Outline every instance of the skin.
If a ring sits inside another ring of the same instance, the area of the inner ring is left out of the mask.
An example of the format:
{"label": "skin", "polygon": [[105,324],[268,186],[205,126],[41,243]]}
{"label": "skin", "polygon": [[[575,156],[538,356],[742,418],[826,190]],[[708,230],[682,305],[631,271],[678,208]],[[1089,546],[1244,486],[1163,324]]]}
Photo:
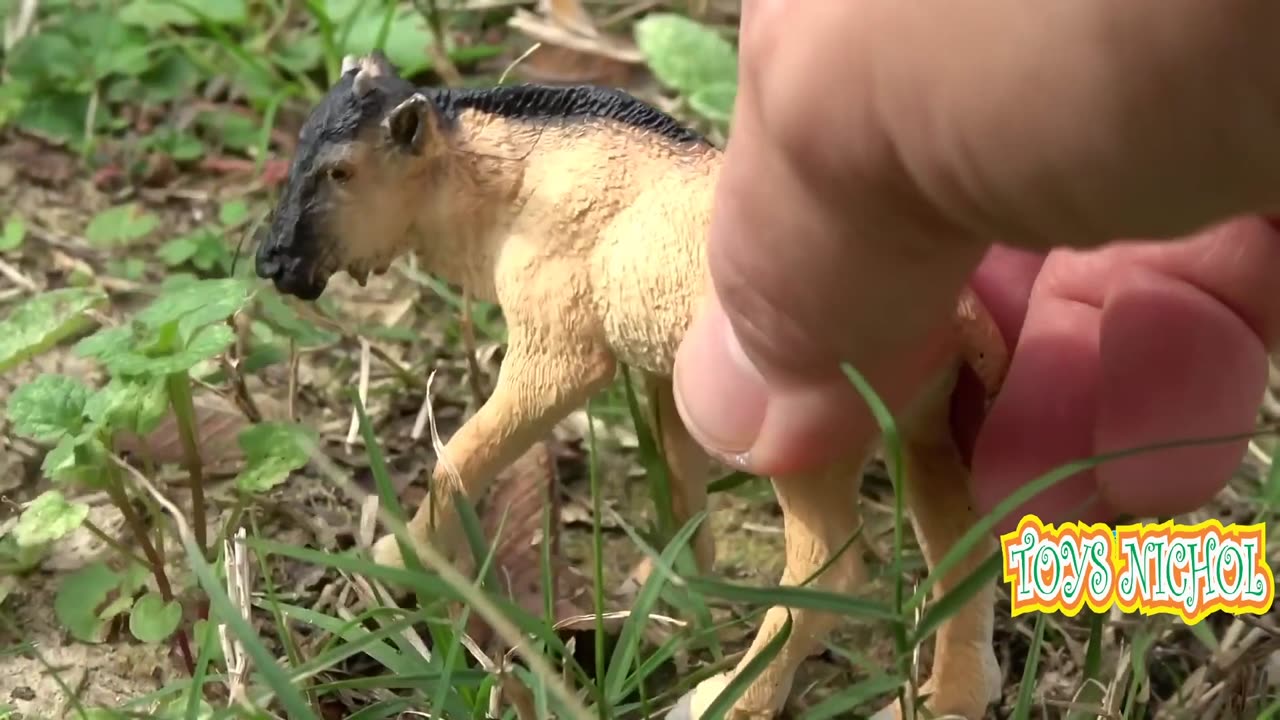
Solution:
{"label": "skin", "polygon": [[[496,475],[614,378],[619,362],[641,370],[672,480],[675,520],[681,525],[706,506],[707,459],[679,418],[671,375],[678,345],[707,290],[705,240],[723,155],[707,143],[679,140],[602,117],[545,117],[534,121],[465,108],[450,122],[436,103],[401,80],[385,60],[376,56],[352,62],[309,119],[267,237],[257,253],[257,271],[284,292],[313,301],[334,272],[345,270],[361,281],[403,253],[416,253],[425,269],[503,308],[509,339],[494,391],[448,440],[430,479],[430,493],[408,524],[408,534],[419,549],[429,542],[449,557],[465,547],[452,503],[459,494],[477,503]],[[1007,349],[991,316],[973,293],[961,292],[953,301],[937,355],[919,369],[922,395],[906,409],[902,429],[909,478],[908,507],[930,568],[975,521],[962,493],[968,474],[950,430],[950,398],[961,370],[974,376],[983,403],[998,391],[1007,368]],[[771,475],[784,520],[787,585],[814,577],[813,585],[833,592],[854,593],[867,575],[858,551],[836,554],[861,527],[858,497],[863,465],[876,444],[870,436],[816,470]],[[977,720],[998,692],[999,670],[992,647],[992,586],[977,593],[940,628],[929,687],[933,710]],[[792,615],[791,634],[765,672],[751,683],[730,714],[735,719],[770,717],[786,702],[798,666],[819,649],[840,618],[828,613],[797,609]],[[700,684],[676,706],[671,718],[693,720],[726,679],[722,676]],[[771,608],[735,673],[780,633],[788,618],[784,608]],[[994,543],[981,543],[934,587],[935,598],[947,592],[990,553]],[[376,562],[404,567],[396,539],[384,535],[371,550]],[[704,527],[694,538],[695,561],[704,573],[714,563],[714,543]]]}
{"label": "skin", "polygon": [[[984,514],[1028,480],[1065,462],[1145,444],[1250,431],[1266,379],[1266,353],[1280,341],[1280,308],[1273,287],[1280,270],[1280,238],[1265,216],[1280,207],[1280,79],[1274,71],[1273,29],[1280,21],[1280,5],[1262,0],[1027,3],[1010,0],[962,0],[924,5],[889,1],[756,0],[743,3],[740,90],[710,233],[708,256],[715,297],[684,339],[674,372],[681,415],[700,442],[722,460],[756,472],[788,472],[821,465],[846,443],[874,432],[870,417],[835,368],[841,358],[858,366],[893,409],[908,402],[937,347],[950,300],[967,282],[986,303],[1014,352],[1001,396],[987,413],[957,396],[957,431],[973,467],[971,494]],[[1129,458],[1080,474],[1005,516],[996,531],[1008,531],[1026,511],[1051,521],[1174,514],[1194,510],[1222,488],[1244,452],[1244,440]],[[841,68],[840,84],[814,68]]]}

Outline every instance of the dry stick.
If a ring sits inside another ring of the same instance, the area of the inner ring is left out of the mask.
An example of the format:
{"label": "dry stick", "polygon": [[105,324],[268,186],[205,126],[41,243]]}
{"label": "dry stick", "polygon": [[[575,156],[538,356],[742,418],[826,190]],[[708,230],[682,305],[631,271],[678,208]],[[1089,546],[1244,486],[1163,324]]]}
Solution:
{"label": "dry stick", "polygon": [[0,259],[0,274],[6,277],[16,285],[30,292],[35,293],[39,292],[39,288],[36,283],[26,276],[18,269],[2,259]]}
{"label": "dry stick", "polygon": [[[133,477],[135,481],[149,493],[171,516],[180,535],[195,544],[195,537],[190,526],[185,519],[177,506],[162,494],[159,490],[148,478],[135,468],[112,454],[111,459]],[[185,640],[185,633],[180,629],[180,636]],[[247,708],[253,710],[252,703],[246,703]],[[227,658],[228,664],[232,658]],[[232,598],[233,604],[236,599]]]}
{"label": "dry stick", "polygon": [[[224,540],[224,565],[228,597],[244,620],[249,621],[251,604],[249,587],[250,567],[244,543],[246,530],[240,526],[233,539]],[[245,691],[249,674],[249,658],[239,637],[231,637],[226,624],[220,624],[217,629],[227,668],[228,704],[251,705]]]}
{"label": "dry stick", "polygon": [[436,65],[437,72],[448,86],[457,86],[463,84],[461,75],[449,57],[446,48],[442,16],[435,0],[415,0],[415,4],[420,12],[426,19],[433,38],[429,50]]}
{"label": "dry stick", "polygon": [[291,337],[289,343],[289,365],[286,412],[289,422],[295,422],[297,418],[296,411],[296,399],[298,387],[298,377],[300,361],[296,340]]}
{"label": "dry stick", "polygon": [[207,559],[207,525],[202,458],[195,433],[195,411],[189,379],[186,373],[169,374],[166,378],[170,400],[173,407],[176,424],[190,484],[192,507],[192,517],[197,545],[203,557]]}
{"label": "dry stick", "polygon": [[[107,483],[107,491],[121,511],[128,525],[134,534],[150,564],[162,599],[167,603],[173,601],[175,598],[165,570],[164,559],[151,541],[145,524],[135,511],[118,476],[112,474]],[[194,675],[195,665],[193,656],[184,630],[178,629],[177,641],[189,674]],[[140,473],[111,452],[109,456],[114,463],[128,471],[136,477],[142,477]]]}
{"label": "dry stick", "polygon": [[127,548],[117,540],[111,537],[94,523],[86,518],[81,524],[83,525],[88,532],[96,537],[116,552],[132,561],[144,566],[151,564],[148,558],[142,558]]}
{"label": "dry stick", "polygon": [[[367,401],[370,377],[370,342],[360,337],[361,352],[358,385],[359,402],[367,409],[369,405]],[[352,409],[350,426],[345,441],[348,451],[358,438],[359,430],[359,412],[354,406]]]}
{"label": "dry stick", "polygon": [[238,407],[250,422],[255,423],[261,422],[263,415],[248,389],[245,377],[241,370],[241,365],[245,356],[246,339],[250,331],[250,324],[243,312],[239,310],[229,322],[235,333],[235,340],[232,353],[223,353],[220,357],[220,362],[226,371],[233,390],[233,396]]}

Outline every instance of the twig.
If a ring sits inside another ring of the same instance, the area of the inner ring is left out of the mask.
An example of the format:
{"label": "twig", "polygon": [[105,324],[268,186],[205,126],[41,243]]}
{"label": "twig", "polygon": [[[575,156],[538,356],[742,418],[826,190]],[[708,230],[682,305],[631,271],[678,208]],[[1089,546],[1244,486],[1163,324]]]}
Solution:
{"label": "twig", "polygon": [[[234,538],[224,541],[224,564],[227,593],[234,607],[244,620],[249,621],[251,602],[249,587],[250,583],[250,566],[244,544],[245,529],[241,526],[236,532]],[[249,699],[245,691],[249,674],[249,659],[239,638],[231,636],[225,623],[220,623],[217,629],[227,668],[229,699],[229,705],[250,706]]]}
{"label": "twig", "polygon": [[[369,342],[361,337],[360,342],[361,347],[360,368],[358,384],[358,395],[361,403],[367,410],[368,406],[367,402],[370,374],[370,357],[371,351]],[[349,452],[359,435],[359,412],[354,406],[352,409],[350,426],[345,441]]]}
{"label": "twig", "polygon": [[298,386],[298,377],[300,361],[296,340],[291,337],[289,344],[289,365],[286,413],[289,421],[296,421],[296,401]]}
{"label": "twig", "polygon": [[223,353],[219,359],[226,372],[231,383],[236,404],[249,421],[255,423],[261,422],[263,415],[249,391],[245,377],[241,370],[241,364],[245,355],[246,340],[250,330],[250,323],[244,312],[237,312],[228,322],[236,333],[232,353]]}
{"label": "twig", "polygon": [[[145,524],[135,511],[118,476],[112,473],[107,482],[107,491],[121,512],[135,536],[150,564],[161,596],[166,603],[174,600],[175,596],[166,573],[164,559],[151,540]],[[194,676],[195,662],[185,632],[180,629],[177,635],[177,641],[189,674]],[[149,486],[149,481],[137,470],[111,452],[108,457],[118,466],[124,469],[145,486]]]}
{"label": "twig", "polygon": [[455,87],[461,85],[463,80],[457,68],[449,57],[445,39],[444,26],[441,13],[435,0],[415,0],[415,5],[426,20],[433,38],[430,48],[430,52],[434,60],[437,72],[447,86]]}
{"label": "twig", "polygon": [[17,13],[10,22],[6,24],[4,42],[4,49],[7,53],[22,39],[29,33],[37,15],[38,5],[38,0],[21,0]]}
{"label": "twig", "polygon": [[149,560],[138,556],[137,554],[127,548],[116,539],[110,536],[103,530],[94,523],[86,518],[82,523],[85,529],[119,554],[144,567],[151,564]]}
{"label": "twig", "polygon": [[35,293],[39,292],[39,288],[32,280],[27,277],[18,269],[4,260],[0,258],[0,275],[3,275],[16,285],[30,292]]}

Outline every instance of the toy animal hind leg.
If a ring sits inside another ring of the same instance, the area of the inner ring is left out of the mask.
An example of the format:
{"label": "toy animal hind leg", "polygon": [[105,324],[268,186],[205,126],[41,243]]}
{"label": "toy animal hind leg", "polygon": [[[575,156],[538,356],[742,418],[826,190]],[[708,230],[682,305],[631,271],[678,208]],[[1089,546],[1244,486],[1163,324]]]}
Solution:
{"label": "toy animal hind leg", "polygon": [[[667,466],[673,518],[677,529],[681,528],[695,515],[707,508],[707,485],[710,479],[711,458],[689,433],[676,408],[671,378],[648,373],[644,377],[649,408],[648,419]],[[715,541],[708,520],[704,519],[692,538],[691,545],[698,572],[708,575],[713,569],[715,558]],[[652,570],[652,561],[647,556],[632,569],[623,587],[623,592],[639,590]]]}
{"label": "toy animal hind leg", "polygon": [[[929,408],[934,415],[904,429],[904,451],[906,466],[906,498],[918,540],[931,573],[945,555],[977,521],[967,490],[967,473],[949,431],[944,404]],[[994,591],[989,584],[968,600],[938,628],[935,640],[932,669],[929,679],[918,691],[933,716],[981,720],[990,704],[1000,697],[1000,669],[993,649]],[[986,536],[932,587],[935,601],[951,591],[982,563],[995,546],[994,539]],[[897,720],[906,716],[896,699],[873,716],[877,720]]]}
{"label": "toy animal hind leg", "polygon": [[[786,550],[786,564],[781,585],[797,585],[815,577],[807,586],[847,594],[866,580],[866,568],[856,544],[849,542],[862,524],[857,502],[861,483],[860,466],[848,465],[820,473],[774,478],[773,485],[783,513]],[[821,648],[823,639],[840,620],[840,615],[805,609],[792,609],[792,631],[773,661],[751,684],[727,715],[733,720],[772,718],[786,701],[798,667]],[[733,671],[708,679],[686,694],[667,716],[668,720],[698,720],[726,684],[782,630],[788,610],[775,606],[768,610],[750,648]]]}

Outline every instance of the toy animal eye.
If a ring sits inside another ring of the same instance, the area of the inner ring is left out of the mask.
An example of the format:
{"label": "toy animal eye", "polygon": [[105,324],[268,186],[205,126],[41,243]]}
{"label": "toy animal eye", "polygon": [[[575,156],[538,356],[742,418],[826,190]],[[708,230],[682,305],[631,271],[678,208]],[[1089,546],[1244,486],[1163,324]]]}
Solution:
{"label": "toy animal eye", "polygon": [[327,173],[329,178],[335,182],[342,183],[350,179],[351,174],[350,171],[343,167],[333,166],[328,169]]}

